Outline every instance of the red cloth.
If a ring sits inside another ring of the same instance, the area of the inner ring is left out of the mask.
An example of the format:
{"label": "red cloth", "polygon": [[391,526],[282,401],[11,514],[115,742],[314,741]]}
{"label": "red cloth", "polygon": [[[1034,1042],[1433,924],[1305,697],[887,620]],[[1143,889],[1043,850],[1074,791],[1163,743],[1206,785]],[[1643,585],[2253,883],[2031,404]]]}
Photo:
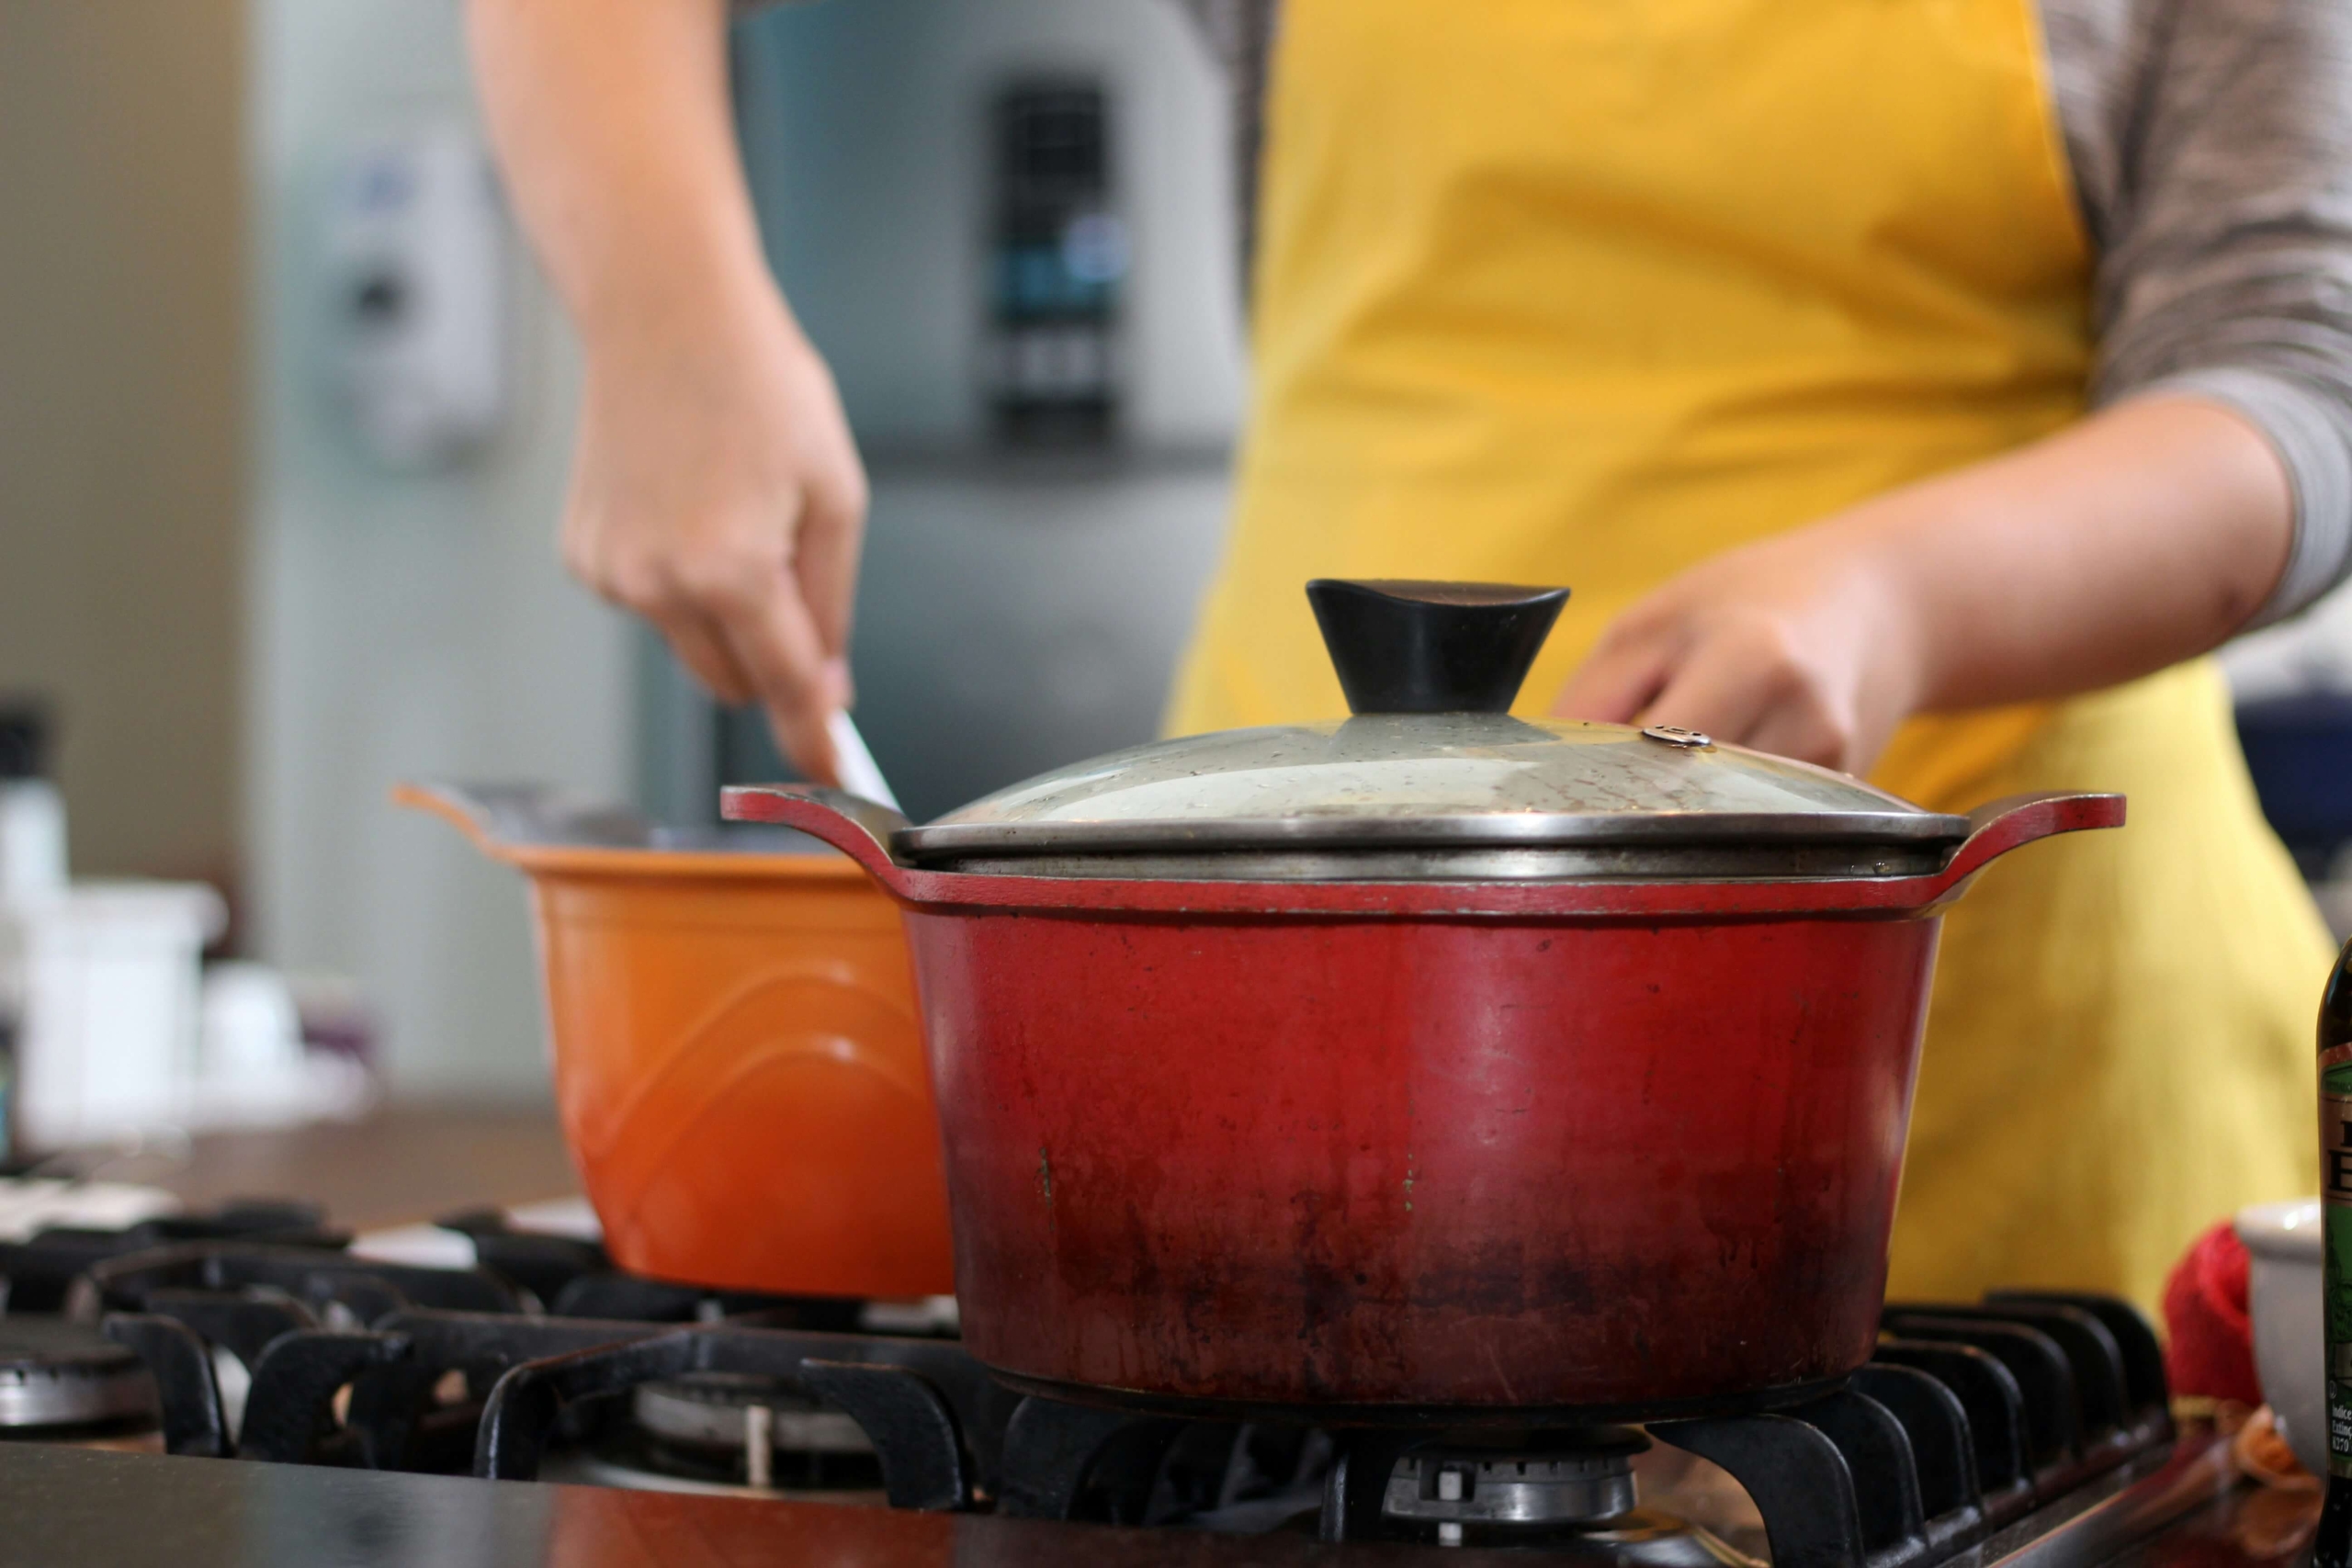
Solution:
{"label": "red cloth", "polygon": [[2208,1230],[2193,1243],[2168,1278],[2162,1303],[2167,1329],[2166,1370],[2173,1395],[2225,1399],[2253,1406],[2263,1402],[2254,1359],[2248,1294],[2249,1260],[2231,1224],[2223,1222]]}

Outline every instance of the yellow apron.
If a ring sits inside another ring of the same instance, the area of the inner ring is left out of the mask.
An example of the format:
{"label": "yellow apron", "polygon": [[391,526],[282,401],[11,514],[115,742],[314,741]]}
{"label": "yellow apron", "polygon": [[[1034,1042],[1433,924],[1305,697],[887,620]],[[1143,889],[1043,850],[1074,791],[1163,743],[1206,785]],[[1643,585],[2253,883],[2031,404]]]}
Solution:
{"label": "yellow apron", "polygon": [[[2016,447],[2080,417],[2089,364],[2088,258],[2053,122],[2031,0],[1286,0],[1272,100],[1256,303],[1257,405],[1227,558],[1178,684],[1170,721],[1180,733],[1344,711],[1300,590],[1316,574],[1570,582],[1577,594],[1526,688],[1521,708],[1541,713],[1610,618],[1682,567],[1911,480]],[[2098,786],[2132,795],[2132,828],[2037,847],[1994,868],[1948,920],[1894,1246],[1894,1292],[1961,1296],[1996,1283],[2120,1289],[2147,1303],[2193,1231],[2239,1204],[2309,1190],[2312,1011],[2332,955],[2313,909],[2253,804],[2216,672],[2202,661],[2076,702],[1914,721],[1876,773],[1886,787],[1944,810],[2026,788]]]}

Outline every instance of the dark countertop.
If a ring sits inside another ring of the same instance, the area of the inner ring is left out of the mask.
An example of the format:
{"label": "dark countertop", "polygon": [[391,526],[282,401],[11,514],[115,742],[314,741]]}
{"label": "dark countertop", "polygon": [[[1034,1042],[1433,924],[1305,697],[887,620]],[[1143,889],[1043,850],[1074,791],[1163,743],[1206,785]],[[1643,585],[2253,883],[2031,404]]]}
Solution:
{"label": "dark countertop", "polygon": [[0,1442],[0,1564],[39,1568],[1305,1568],[1345,1564],[1525,1564],[1526,1558],[1505,1553],[1390,1547],[1326,1548],[1298,1538],[1216,1536],[537,1483],[123,1454]]}
{"label": "dark countertop", "polygon": [[[1554,1560],[1504,1552],[1385,1546],[1326,1547],[1292,1536],[1235,1537],[573,1486],[117,1453],[0,1442],[0,1566],[107,1564],[111,1568],[500,1568],[511,1563],[562,1568],[747,1568],[755,1563],[825,1568],[1376,1568],[1380,1564],[1518,1565]],[[2306,1563],[2316,1498],[2240,1488],[2108,1561],[2108,1568],[2277,1568]],[[2036,1560],[2031,1548],[2011,1562]]]}
{"label": "dark countertop", "polygon": [[2247,1488],[2203,1506],[2158,1537],[2140,1542],[2113,1559],[2108,1568],[2246,1568],[2256,1563],[2275,1568],[2309,1568],[2319,1506],[2319,1495]]}
{"label": "dark countertop", "polygon": [[169,1190],[194,1206],[241,1197],[277,1197],[322,1202],[334,1223],[356,1230],[428,1219],[458,1209],[508,1205],[572,1194],[580,1188],[551,1110],[541,1108],[406,1107],[382,1111],[356,1123],[323,1123],[281,1131],[210,1134],[194,1139],[185,1161],[140,1156],[110,1164],[100,1173],[106,1179],[149,1183]]}

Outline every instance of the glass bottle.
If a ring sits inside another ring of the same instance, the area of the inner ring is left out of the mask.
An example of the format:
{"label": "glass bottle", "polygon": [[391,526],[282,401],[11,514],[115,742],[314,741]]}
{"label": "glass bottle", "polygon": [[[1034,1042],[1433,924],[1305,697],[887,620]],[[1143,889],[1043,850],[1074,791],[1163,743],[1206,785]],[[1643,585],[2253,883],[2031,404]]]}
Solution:
{"label": "glass bottle", "polygon": [[2330,977],[2320,1009],[2317,1032],[2321,1126],[2321,1178],[2323,1197],[2324,1363],[2329,1458],[2323,1514],[2314,1549],[2314,1568],[2352,1568],[2352,944],[2347,944]]}

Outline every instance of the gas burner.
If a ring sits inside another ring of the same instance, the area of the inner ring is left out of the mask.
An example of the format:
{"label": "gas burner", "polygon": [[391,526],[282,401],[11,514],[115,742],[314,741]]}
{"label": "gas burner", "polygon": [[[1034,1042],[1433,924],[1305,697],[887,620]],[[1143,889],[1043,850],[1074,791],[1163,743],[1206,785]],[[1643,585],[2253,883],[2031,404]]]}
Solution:
{"label": "gas burner", "polygon": [[1645,1565],[1649,1568],[1751,1568],[1755,1562],[1706,1531],[1665,1513],[1638,1508],[1634,1458],[1650,1448],[1648,1438],[1629,1427],[1600,1427],[1534,1433],[1484,1432],[1429,1441],[1401,1455],[1387,1483],[1381,1514],[1394,1534],[1439,1545],[1534,1549],[1563,1559]]}
{"label": "gas burner", "polygon": [[1532,1434],[1484,1433],[1424,1445],[1401,1456],[1387,1483],[1383,1515],[1393,1519],[1437,1522],[1441,1539],[1457,1545],[1465,1523],[1534,1526],[1589,1523],[1626,1513],[1637,1501],[1632,1458],[1649,1447],[1647,1439],[1628,1427],[1600,1427],[1589,1430]]}
{"label": "gas burner", "polygon": [[616,1442],[600,1455],[622,1469],[641,1467],[658,1475],[799,1494],[863,1495],[877,1506],[885,1500],[875,1447],[854,1418],[821,1404],[774,1376],[703,1371],[639,1385],[629,1392],[629,1416]]}
{"label": "gas burner", "polygon": [[155,1382],[138,1355],[85,1325],[53,1319],[0,1319],[0,1438],[52,1439],[148,1430],[156,1425],[158,1399]]}

